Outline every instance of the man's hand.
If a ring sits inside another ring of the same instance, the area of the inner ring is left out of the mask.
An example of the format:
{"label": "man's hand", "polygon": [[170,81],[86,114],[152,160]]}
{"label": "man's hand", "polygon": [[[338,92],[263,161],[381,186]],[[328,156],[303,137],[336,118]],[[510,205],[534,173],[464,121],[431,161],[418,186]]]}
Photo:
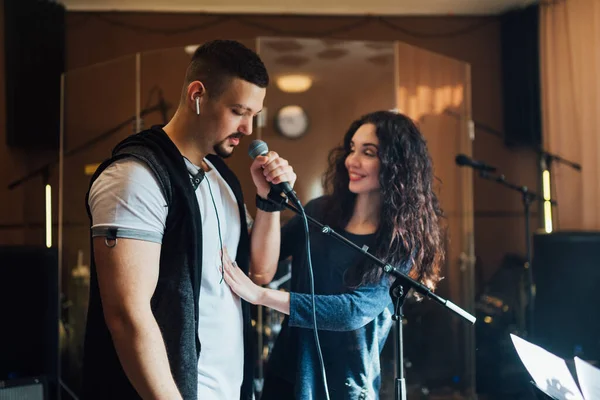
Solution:
{"label": "man's hand", "polygon": [[277,153],[271,151],[265,156],[257,156],[254,160],[251,166],[251,170],[252,178],[257,189],[257,194],[262,198],[266,199],[271,189],[270,183],[274,184],[278,184],[282,182],[288,182],[292,188],[297,177],[287,160],[280,157]]}
{"label": "man's hand", "polygon": [[[258,209],[252,231],[251,238],[250,265],[249,276],[255,283],[261,285],[270,282],[276,272],[280,245],[280,212],[266,212]],[[296,180],[296,175],[286,159],[280,158],[277,153],[270,151],[264,156],[259,156],[255,158],[251,166],[252,177],[257,189],[257,195],[266,200],[273,184],[277,184],[287,181],[292,188]]]}

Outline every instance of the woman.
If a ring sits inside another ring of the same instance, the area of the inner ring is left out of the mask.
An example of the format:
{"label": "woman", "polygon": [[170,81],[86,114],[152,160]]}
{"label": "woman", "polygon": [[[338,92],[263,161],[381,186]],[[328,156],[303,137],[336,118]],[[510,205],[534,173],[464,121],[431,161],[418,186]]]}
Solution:
{"label": "woman", "polygon": [[[307,214],[328,225],[360,247],[367,245],[371,253],[434,289],[439,279],[440,265],[444,257],[442,229],[440,225],[442,214],[433,186],[432,164],[424,138],[412,121],[402,114],[380,111],[363,116],[352,124],[344,138],[343,145],[331,152],[325,180],[329,195],[311,201],[305,207]],[[389,290],[392,281],[379,267],[368,262],[352,249],[332,237],[326,236],[311,227],[310,237],[315,289],[316,319],[331,399],[377,399],[380,386],[380,354],[392,324],[392,306]],[[324,399],[325,395],[312,327],[312,304],[307,267],[305,261],[304,227],[300,217],[296,216],[283,227],[280,260],[292,256],[292,272],[291,293],[267,289],[256,285],[227,259],[224,265],[225,279],[235,293],[247,301],[273,308],[287,315],[280,334],[270,356],[262,399]]]}

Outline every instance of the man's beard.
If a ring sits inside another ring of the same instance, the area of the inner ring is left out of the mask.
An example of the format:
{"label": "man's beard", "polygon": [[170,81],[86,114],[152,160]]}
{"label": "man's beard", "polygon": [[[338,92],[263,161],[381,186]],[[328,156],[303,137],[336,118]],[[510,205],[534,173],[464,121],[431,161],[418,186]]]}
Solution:
{"label": "man's beard", "polygon": [[215,153],[216,154],[222,158],[228,158],[232,156],[234,150],[234,146],[230,146],[225,143],[231,138],[236,138],[240,139],[244,135],[240,133],[236,133],[231,135],[222,141],[214,145],[213,149]]}
{"label": "man's beard", "polygon": [[224,143],[225,142],[219,142],[221,143],[215,145],[213,148],[215,153],[222,158],[227,158],[233,155],[233,148],[228,148],[230,149],[225,148]]}

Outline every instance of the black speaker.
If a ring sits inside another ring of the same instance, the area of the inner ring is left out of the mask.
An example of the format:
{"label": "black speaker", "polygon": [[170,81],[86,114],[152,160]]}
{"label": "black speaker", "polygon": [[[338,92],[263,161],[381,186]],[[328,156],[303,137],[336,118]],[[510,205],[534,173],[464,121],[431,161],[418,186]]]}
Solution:
{"label": "black speaker", "polygon": [[0,331],[0,381],[10,381],[22,379],[44,377],[51,389],[56,387],[58,371],[58,348],[59,328],[58,319],[59,315],[58,296],[58,259],[56,249],[20,246],[18,247],[0,247],[0,315],[2,327]]}
{"label": "black speaker", "polygon": [[518,356],[510,337],[511,332],[520,335],[519,327],[524,316],[524,290],[526,257],[522,255],[513,253],[506,253],[499,267],[490,279],[484,286],[482,292],[476,299],[475,303],[477,320],[475,326],[477,351],[476,352],[476,370],[477,393],[488,400],[505,399],[524,399],[531,391],[529,382],[530,377]]}
{"label": "black speaker", "polygon": [[598,309],[600,289],[600,232],[557,232],[550,234],[536,234],[533,241],[534,248],[533,273],[536,286],[536,297],[534,305],[534,343],[559,356],[568,360],[576,356],[591,361],[600,361],[600,318],[598,318]]}
{"label": "black speaker", "polygon": [[501,50],[503,89],[503,115],[505,135],[505,144],[509,146],[540,148],[542,143],[541,116],[540,62],[539,57],[539,5],[535,4],[528,7],[507,12],[501,16]]}
{"label": "black speaker", "polygon": [[51,0],[4,0],[4,17],[6,89],[6,138],[8,146],[31,149],[58,149],[60,126],[60,78],[65,68],[65,9],[63,5]]}

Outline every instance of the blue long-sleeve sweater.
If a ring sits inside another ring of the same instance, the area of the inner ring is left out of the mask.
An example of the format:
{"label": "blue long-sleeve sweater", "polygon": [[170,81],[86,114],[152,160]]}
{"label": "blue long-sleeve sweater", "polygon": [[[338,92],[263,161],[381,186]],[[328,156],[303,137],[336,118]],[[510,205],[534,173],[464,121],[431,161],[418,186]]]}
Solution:
{"label": "blue long-sleeve sweater", "polygon": [[[344,282],[344,272],[360,261],[362,256],[334,238],[322,234],[311,227],[311,248],[315,285],[316,318],[331,400],[346,399],[377,399],[380,386],[380,354],[392,325],[392,305],[389,293],[389,279],[385,276],[380,283],[364,285],[354,290],[348,289]],[[324,391],[312,327],[312,304],[307,266],[305,259],[304,229],[302,220],[297,215],[282,228],[281,259],[292,256],[292,272],[290,314],[284,321],[280,334],[270,356],[268,367],[269,374],[275,375],[294,384],[297,400],[325,399]],[[308,215],[322,221],[324,197],[308,202],[305,208]],[[342,231],[337,232],[360,246],[366,245],[370,247],[374,245],[374,235],[357,235]]]}

